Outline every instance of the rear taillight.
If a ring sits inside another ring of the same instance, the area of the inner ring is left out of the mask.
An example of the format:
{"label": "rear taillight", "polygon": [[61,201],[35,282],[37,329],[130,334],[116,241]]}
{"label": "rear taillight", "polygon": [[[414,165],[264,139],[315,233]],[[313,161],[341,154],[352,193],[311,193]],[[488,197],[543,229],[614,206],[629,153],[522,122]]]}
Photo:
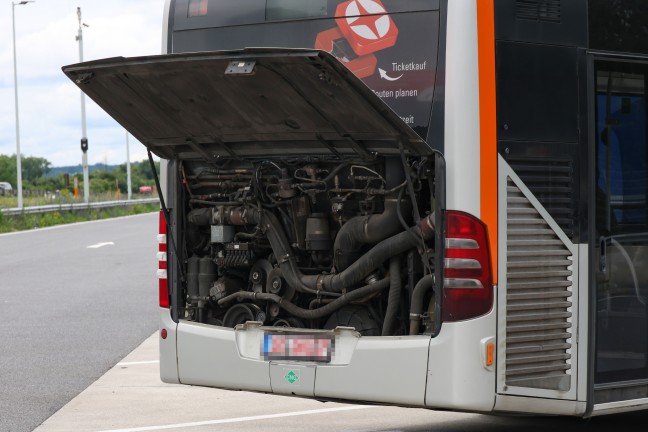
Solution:
{"label": "rear taillight", "polygon": [[159,214],[159,227],[158,242],[159,246],[157,256],[159,265],[157,273],[159,286],[159,306],[167,308],[170,307],[168,290],[167,271],[167,226],[163,211],[161,210]]}
{"label": "rear taillight", "polygon": [[447,230],[445,243],[444,278],[443,320],[447,322],[464,320],[477,317],[485,314],[491,310],[493,302],[493,290],[491,273],[490,256],[486,226],[480,220],[469,214],[455,211],[447,211],[446,216],[446,226]]}

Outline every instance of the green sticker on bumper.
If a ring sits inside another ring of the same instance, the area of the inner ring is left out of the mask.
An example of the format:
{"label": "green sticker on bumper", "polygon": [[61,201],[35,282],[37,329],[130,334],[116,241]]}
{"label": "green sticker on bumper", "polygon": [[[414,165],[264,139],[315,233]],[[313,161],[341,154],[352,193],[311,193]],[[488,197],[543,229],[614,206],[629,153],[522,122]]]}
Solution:
{"label": "green sticker on bumper", "polygon": [[291,370],[284,376],[285,380],[289,382],[290,384],[294,384],[299,378],[298,374]]}

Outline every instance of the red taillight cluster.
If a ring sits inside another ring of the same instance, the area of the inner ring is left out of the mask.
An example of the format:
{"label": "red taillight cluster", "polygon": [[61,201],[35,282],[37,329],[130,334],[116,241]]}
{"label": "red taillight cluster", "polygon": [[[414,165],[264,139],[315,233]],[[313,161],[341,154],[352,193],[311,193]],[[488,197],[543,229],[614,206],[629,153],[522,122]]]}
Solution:
{"label": "red taillight cluster", "polygon": [[444,274],[443,320],[447,322],[464,320],[477,317],[485,314],[491,310],[493,302],[493,292],[489,246],[486,226],[480,220],[469,214],[456,211],[447,211],[446,216],[446,228]]}
{"label": "red taillight cluster", "polygon": [[159,284],[159,306],[167,308],[170,306],[169,299],[167,275],[167,226],[163,211],[160,209],[159,218],[159,228],[158,241],[159,247],[157,255],[159,265],[157,273]]}

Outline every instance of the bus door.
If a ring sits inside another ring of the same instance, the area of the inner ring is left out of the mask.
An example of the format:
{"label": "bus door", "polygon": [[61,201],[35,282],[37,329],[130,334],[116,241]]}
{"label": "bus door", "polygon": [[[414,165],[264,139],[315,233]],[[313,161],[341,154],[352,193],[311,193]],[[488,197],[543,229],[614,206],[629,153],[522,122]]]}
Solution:
{"label": "bus door", "polygon": [[647,95],[648,63],[633,63],[625,59],[621,61],[601,60],[594,63],[596,85],[594,155],[595,216],[594,221],[594,263],[596,298],[596,324],[594,378],[594,404],[634,399],[645,396],[648,379],[648,202]]}

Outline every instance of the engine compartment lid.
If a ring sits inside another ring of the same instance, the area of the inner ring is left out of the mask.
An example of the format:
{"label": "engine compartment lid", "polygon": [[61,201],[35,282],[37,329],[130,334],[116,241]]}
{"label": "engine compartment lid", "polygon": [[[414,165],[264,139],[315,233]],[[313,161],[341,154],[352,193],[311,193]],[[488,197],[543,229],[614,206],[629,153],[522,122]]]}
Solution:
{"label": "engine compartment lid", "polygon": [[221,158],[250,158],[283,157],[290,155],[333,155],[342,158],[349,156],[367,158],[398,153],[400,142],[407,153],[422,155],[432,154],[432,148],[407,125],[379,97],[332,55],[320,50],[251,48],[246,50],[110,58],[65,66],[61,69],[87,95],[144,145],[160,158],[171,159],[216,161]]}

